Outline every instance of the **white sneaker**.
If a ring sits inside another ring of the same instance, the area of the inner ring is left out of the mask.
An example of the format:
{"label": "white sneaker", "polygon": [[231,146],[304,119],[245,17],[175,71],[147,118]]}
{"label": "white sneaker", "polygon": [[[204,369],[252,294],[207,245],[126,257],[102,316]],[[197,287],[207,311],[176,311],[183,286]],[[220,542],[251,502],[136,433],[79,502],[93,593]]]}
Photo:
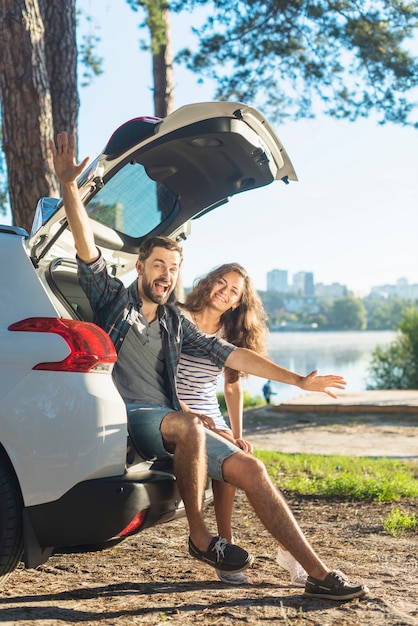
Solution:
{"label": "white sneaker", "polygon": [[248,579],[243,572],[236,572],[228,573],[220,570],[216,570],[216,572],[220,581],[226,584],[233,585],[239,585],[248,583]]}
{"label": "white sneaker", "polygon": [[290,575],[291,583],[295,586],[301,587],[305,587],[306,582],[308,577],[307,573],[297,560],[292,556],[290,552],[286,551],[279,547],[276,559],[277,563],[284,569],[288,571]]}

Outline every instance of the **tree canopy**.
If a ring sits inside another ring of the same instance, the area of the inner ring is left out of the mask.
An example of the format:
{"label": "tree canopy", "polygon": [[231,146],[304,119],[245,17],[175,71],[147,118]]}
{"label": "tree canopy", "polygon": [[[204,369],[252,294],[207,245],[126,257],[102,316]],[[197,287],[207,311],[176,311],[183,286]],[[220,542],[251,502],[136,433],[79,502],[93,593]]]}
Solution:
{"label": "tree canopy", "polygon": [[[201,9],[197,16],[207,15],[202,28],[196,28],[197,50],[184,50],[178,55],[192,71],[217,80],[216,99],[241,100],[260,107],[267,116],[275,120],[313,116],[315,112],[321,111],[337,118],[352,120],[375,113],[381,123],[390,122],[418,126],[413,94],[418,85],[418,60],[412,53],[418,18],[418,0],[330,1],[324,0],[125,0],[132,8],[146,11],[142,25],[149,29],[151,36],[150,52],[153,56],[154,91],[156,112],[162,116],[171,110],[173,85],[168,12]],[[93,35],[76,45],[76,0],[0,0],[0,88],[3,150],[7,165],[0,157],[0,212],[8,202],[4,183],[7,178],[14,223],[29,229],[37,199],[42,195],[57,194],[57,185],[48,148],[48,139],[64,128],[77,133],[78,99],[77,57],[89,67],[81,82],[101,72],[100,59],[96,54],[97,37]]]}
{"label": "tree canopy", "polygon": [[352,120],[375,113],[380,123],[391,122],[418,126],[413,91],[418,85],[418,58],[412,53],[418,20],[418,2],[405,0],[337,0],[173,0],[171,9],[177,11],[207,6],[210,12],[202,28],[194,30],[197,40],[197,50],[184,49],[179,56],[190,69],[204,77],[215,79],[218,86],[215,98],[252,101],[275,119],[308,117],[318,110],[337,118]]}
{"label": "tree canopy", "polygon": [[369,373],[371,381],[367,389],[416,389],[418,385],[418,309],[412,306],[405,309],[402,314],[402,319],[399,325],[399,336],[387,347],[377,346],[373,353]]}
{"label": "tree canopy", "polygon": [[333,321],[333,326],[342,330],[364,330],[367,325],[367,314],[364,305],[360,299],[352,295],[348,295],[341,298],[335,299],[333,303],[331,317]]}

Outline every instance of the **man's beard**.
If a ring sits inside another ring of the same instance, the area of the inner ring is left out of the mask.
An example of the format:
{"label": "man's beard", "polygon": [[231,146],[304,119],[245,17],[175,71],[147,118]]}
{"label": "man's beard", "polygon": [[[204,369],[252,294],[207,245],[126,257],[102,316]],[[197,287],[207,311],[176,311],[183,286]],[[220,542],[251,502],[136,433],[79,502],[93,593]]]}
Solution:
{"label": "man's beard", "polygon": [[153,291],[153,284],[146,280],[144,275],[142,278],[142,289],[145,296],[150,300],[156,304],[162,305],[167,302],[173,290],[173,287],[169,288],[161,294],[158,294]]}

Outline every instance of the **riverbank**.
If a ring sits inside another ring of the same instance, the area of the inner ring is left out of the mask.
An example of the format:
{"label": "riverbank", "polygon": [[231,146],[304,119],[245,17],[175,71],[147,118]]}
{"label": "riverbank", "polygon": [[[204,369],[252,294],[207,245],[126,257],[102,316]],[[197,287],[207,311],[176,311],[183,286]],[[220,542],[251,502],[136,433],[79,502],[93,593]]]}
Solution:
{"label": "riverbank", "polygon": [[396,458],[418,462],[418,391],[370,391],[354,394],[339,394],[338,400],[333,400],[325,394],[308,394],[281,404],[253,408],[245,411],[244,424],[244,435],[255,447],[289,453],[336,454]]}
{"label": "riverbank", "polygon": [[416,415],[418,421],[418,390],[371,390],[354,393],[339,393],[336,400],[323,393],[311,393],[300,396],[273,406],[279,411],[298,411],[303,412],[307,410],[321,412],[369,413],[385,413],[397,415]]}

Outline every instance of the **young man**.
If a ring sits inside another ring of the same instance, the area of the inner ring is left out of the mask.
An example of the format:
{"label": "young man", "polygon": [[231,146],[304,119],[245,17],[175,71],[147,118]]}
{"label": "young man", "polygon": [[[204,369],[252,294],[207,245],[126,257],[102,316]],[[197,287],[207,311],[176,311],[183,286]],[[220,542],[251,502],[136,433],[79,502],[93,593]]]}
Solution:
{"label": "young man", "polygon": [[260,461],[213,432],[213,421],[208,417],[183,412],[175,390],[175,375],[181,351],[209,358],[220,367],[226,366],[264,378],[298,386],[304,390],[325,392],[332,397],[336,397],[329,387],[344,389],[346,383],[341,376],[317,376],[316,371],[306,376],[296,374],[255,353],[201,333],[167,302],[175,287],[182,258],[182,250],[172,239],[156,237],[146,241],[141,246],[136,266],[138,277],[129,288],[108,274],[104,260],[96,246],[89,218],[79,196],[76,180],[87,164],[88,158],[78,165],[75,159],[75,138],[61,132],[57,138],[57,147],[50,141],[56,172],[61,184],[65,209],[76,247],[79,266],[79,280],[89,299],[98,324],[108,332],[118,352],[118,359],[114,369],[115,382],[127,406],[129,431],[134,444],[146,459],[172,454],[175,474],[184,503],[189,527],[189,551],[192,556],[222,571],[235,572],[244,570],[253,560],[246,550],[210,533],[204,521],[202,506],[203,494],[207,476],[224,481],[244,490],[260,520],[278,542],[291,552],[309,574],[304,594],[338,600],[345,600],[365,595],[367,589],[362,585],[353,585],[339,572],[330,570],[314,551],[303,534],[284,499],[271,482],[265,467]]}

